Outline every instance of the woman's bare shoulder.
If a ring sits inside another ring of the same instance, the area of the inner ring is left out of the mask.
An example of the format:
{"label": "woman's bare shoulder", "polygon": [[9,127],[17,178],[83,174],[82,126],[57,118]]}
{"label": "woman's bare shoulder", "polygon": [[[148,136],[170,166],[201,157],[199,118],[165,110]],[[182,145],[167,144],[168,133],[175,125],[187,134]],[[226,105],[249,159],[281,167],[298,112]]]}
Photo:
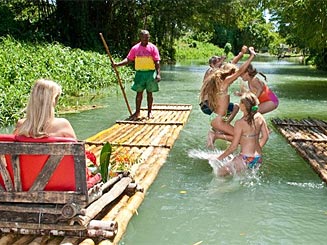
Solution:
{"label": "woman's bare shoulder", "polygon": [[60,124],[70,124],[70,122],[65,118],[58,117],[53,119],[53,123]]}

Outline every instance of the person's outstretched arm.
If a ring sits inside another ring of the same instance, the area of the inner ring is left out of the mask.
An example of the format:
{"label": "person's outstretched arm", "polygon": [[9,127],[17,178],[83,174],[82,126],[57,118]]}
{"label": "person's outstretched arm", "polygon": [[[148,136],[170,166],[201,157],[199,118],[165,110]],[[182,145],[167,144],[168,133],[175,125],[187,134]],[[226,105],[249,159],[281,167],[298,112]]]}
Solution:
{"label": "person's outstretched arm", "polygon": [[246,52],[248,48],[246,45],[243,45],[241,50],[238,55],[233,58],[231,62],[233,64],[237,64],[239,61],[243,56]]}

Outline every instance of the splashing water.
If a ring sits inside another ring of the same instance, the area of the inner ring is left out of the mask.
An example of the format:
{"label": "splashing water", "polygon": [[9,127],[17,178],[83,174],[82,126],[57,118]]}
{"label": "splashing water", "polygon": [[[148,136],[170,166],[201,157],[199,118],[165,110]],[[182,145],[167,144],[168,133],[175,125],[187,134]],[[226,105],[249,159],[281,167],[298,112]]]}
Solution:
{"label": "splashing water", "polygon": [[219,150],[210,151],[206,150],[192,149],[188,151],[188,156],[192,158],[199,159],[208,160],[209,165],[211,166],[215,175],[219,174],[218,173],[218,170],[224,166],[234,158],[234,157],[232,154],[228,156],[222,160],[218,160],[217,158],[221,153],[222,155],[223,151]]}

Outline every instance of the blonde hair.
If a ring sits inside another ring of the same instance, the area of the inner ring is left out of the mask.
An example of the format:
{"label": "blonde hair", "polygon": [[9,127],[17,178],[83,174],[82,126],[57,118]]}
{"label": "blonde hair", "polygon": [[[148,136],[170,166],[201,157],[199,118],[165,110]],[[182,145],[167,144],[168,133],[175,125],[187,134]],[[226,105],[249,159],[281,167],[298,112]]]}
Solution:
{"label": "blonde hair", "polygon": [[22,135],[35,138],[39,138],[49,136],[45,131],[50,121],[54,118],[55,114],[55,106],[60,95],[62,91],[61,86],[53,81],[45,79],[37,79],[32,88],[30,97],[27,105],[26,112],[26,119],[18,130],[18,135]]}
{"label": "blonde hair", "polygon": [[201,102],[207,95],[209,107],[213,109],[214,110],[218,107],[216,98],[217,94],[221,91],[221,87],[223,82],[226,78],[226,77],[231,75],[235,73],[236,72],[238,68],[233,64],[226,64],[221,68],[216,70],[210,75],[208,77],[204,82],[203,86],[200,92],[200,96]]}

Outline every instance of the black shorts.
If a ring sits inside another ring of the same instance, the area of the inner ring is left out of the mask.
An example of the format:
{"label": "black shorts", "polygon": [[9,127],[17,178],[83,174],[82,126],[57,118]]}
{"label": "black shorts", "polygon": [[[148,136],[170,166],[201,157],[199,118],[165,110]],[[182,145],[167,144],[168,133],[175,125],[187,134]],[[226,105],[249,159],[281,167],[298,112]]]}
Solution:
{"label": "black shorts", "polygon": [[[207,100],[204,101],[199,104],[201,109],[204,114],[211,115],[213,112],[214,111],[210,108]],[[226,113],[228,117],[231,114],[234,108],[234,103],[230,102],[228,106],[227,113]]]}

